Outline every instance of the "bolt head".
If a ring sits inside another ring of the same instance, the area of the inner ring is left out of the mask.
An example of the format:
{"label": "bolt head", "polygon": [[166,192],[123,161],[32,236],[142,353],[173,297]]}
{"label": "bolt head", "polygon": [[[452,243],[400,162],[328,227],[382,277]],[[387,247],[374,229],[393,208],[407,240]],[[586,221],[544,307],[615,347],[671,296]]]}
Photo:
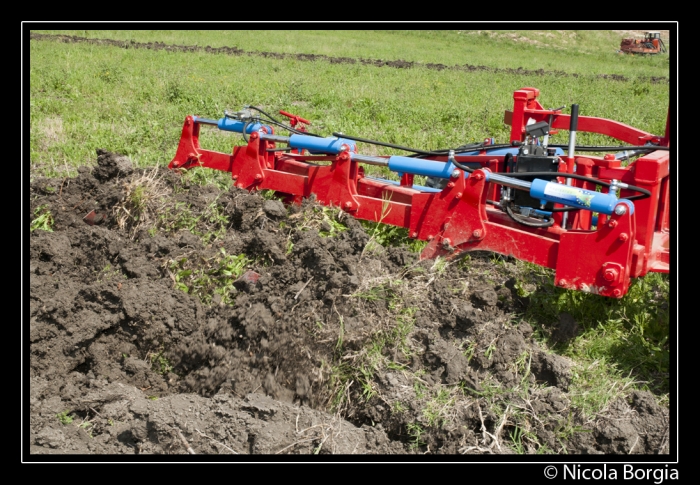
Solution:
{"label": "bolt head", "polygon": [[449,182],[447,185],[448,188],[452,188],[456,185],[453,182]]}
{"label": "bolt head", "polygon": [[256,179],[254,180],[261,180],[262,178],[263,177],[259,174],[256,174],[254,178]]}
{"label": "bolt head", "polygon": [[622,242],[624,242],[628,240],[629,238],[629,236],[625,233],[621,233],[619,236],[619,240]]}
{"label": "bolt head", "polygon": [[619,223],[615,220],[610,220],[608,224],[609,227],[611,228],[615,228],[618,224]]}
{"label": "bolt head", "polygon": [[560,284],[558,285],[563,287],[567,285],[567,280],[563,279],[560,279],[558,283],[558,284]]}
{"label": "bolt head", "polygon": [[177,161],[173,161],[172,165],[173,165],[174,168],[177,168],[179,166],[179,162]]}
{"label": "bolt head", "polygon": [[617,271],[614,269],[609,269],[605,270],[603,275],[605,280],[608,281],[612,281],[616,279],[617,275]]}
{"label": "bolt head", "polygon": [[463,195],[463,193],[461,192],[457,193],[456,196],[457,198],[461,198]]}
{"label": "bolt head", "polygon": [[472,234],[474,238],[480,238],[482,235],[482,233],[480,229],[475,229]]}
{"label": "bolt head", "polygon": [[478,172],[471,175],[475,178],[474,179],[479,181],[483,179],[484,177],[483,173],[479,172]]}
{"label": "bolt head", "polygon": [[616,297],[620,297],[622,295],[622,291],[621,290],[616,288],[616,289],[613,290],[613,295]]}
{"label": "bolt head", "polygon": [[418,233],[417,232],[413,232],[411,235],[412,238],[416,238],[418,237]]}
{"label": "bolt head", "polygon": [[454,170],[451,174],[451,178],[458,178],[460,173],[459,170]]}
{"label": "bolt head", "polygon": [[618,204],[615,208],[614,210],[615,214],[620,215],[624,215],[627,211],[627,206],[624,204]]}
{"label": "bolt head", "polygon": [[350,208],[352,207],[352,203],[350,201],[346,201],[344,205],[345,208]]}

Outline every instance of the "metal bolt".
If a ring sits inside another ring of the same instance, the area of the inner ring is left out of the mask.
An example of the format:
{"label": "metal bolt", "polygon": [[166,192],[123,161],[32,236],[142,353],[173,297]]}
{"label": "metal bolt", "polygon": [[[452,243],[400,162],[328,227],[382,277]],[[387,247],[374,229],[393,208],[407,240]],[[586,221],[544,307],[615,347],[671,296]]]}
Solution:
{"label": "metal bolt", "polygon": [[346,201],[344,205],[346,209],[347,208],[351,208],[352,207],[352,203],[350,201]]}
{"label": "metal bolt", "polygon": [[482,234],[480,229],[475,229],[472,234],[474,238],[481,238],[481,236]]}
{"label": "metal bolt", "polygon": [[621,233],[619,236],[619,240],[623,242],[627,241],[629,237],[626,233]]}
{"label": "metal bolt", "polygon": [[610,268],[606,270],[605,269],[603,276],[606,281],[613,281],[617,278],[618,274],[617,270]]}
{"label": "metal bolt", "polygon": [[433,235],[429,235],[427,239],[429,240],[427,241],[431,241],[434,237]]}
{"label": "metal bolt", "polygon": [[251,132],[250,139],[254,140],[258,138],[258,132],[253,132],[252,134]]}
{"label": "metal bolt", "polygon": [[622,295],[622,291],[621,290],[616,288],[616,289],[613,290],[613,295],[616,297],[620,297]]}
{"label": "metal bolt", "polygon": [[615,220],[610,220],[608,224],[609,227],[611,228],[615,228],[618,224],[619,223]]}
{"label": "metal bolt", "polygon": [[618,204],[615,208],[614,210],[615,214],[620,215],[624,215],[627,211],[627,206],[624,204]]}
{"label": "metal bolt", "polygon": [[564,279],[560,279],[562,280],[559,280],[558,284],[563,287],[567,285],[567,281]]}
{"label": "metal bolt", "polygon": [[454,170],[451,174],[451,178],[458,178],[460,174],[460,171],[458,170]]}
{"label": "metal bolt", "polygon": [[461,192],[457,193],[456,196],[457,198],[461,198],[463,195],[463,193]]}
{"label": "metal bolt", "polygon": [[173,161],[173,167],[175,167],[175,168],[179,166],[179,162],[177,161]]}
{"label": "metal bolt", "polygon": [[417,232],[413,232],[411,235],[412,238],[416,238],[418,237],[418,233]]}
{"label": "metal bolt", "polygon": [[453,182],[449,182],[447,185],[448,188],[452,188],[456,185]]}
{"label": "metal bolt", "polygon": [[484,177],[483,173],[479,172],[475,172],[477,173],[473,173],[472,176],[476,180],[482,180]]}
{"label": "metal bolt", "polygon": [[444,248],[448,248],[451,247],[451,240],[448,238],[444,238],[442,244]]}

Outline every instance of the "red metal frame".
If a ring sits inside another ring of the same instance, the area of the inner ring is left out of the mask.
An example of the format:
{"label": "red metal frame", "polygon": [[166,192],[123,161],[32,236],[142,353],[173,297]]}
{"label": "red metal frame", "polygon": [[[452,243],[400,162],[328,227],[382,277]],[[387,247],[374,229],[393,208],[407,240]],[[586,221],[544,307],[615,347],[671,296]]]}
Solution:
{"label": "red metal frame", "polygon": [[[319,203],[340,208],[357,218],[408,228],[410,237],[429,241],[420,258],[455,257],[463,251],[488,250],[555,269],[555,285],[620,298],[629,290],[630,278],[643,276],[651,271],[669,272],[669,151],[655,151],[634,161],[625,167],[610,154],[603,157],[575,156],[576,173],[608,182],[614,179],[649,190],[652,197],[634,201],[634,214],[599,216],[597,228],[592,227],[591,213],[581,210],[571,217],[569,229],[561,227],[561,215],[555,216],[555,224],[547,228],[532,228],[518,224],[486,200],[498,200],[500,192],[496,185],[486,182],[486,172],[505,172],[504,156],[480,155],[455,157],[458,162],[481,164],[468,178],[456,177],[441,192],[426,192],[413,189],[413,176],[405,173],[399,185],[365,177],[363,167],[353,160],[349,152],[323,156],[274,151],[275,143],[261,138],[257,132],[251,134],[247,145],[234,147],[232,155],[202,149],[199,144],[199,124],[187,115],[176,155],[168,167],[172,169],[203,167],[231,172],[235,185],[251,191],[269,189],[284,195],[289,203],[298,203],[314,194]],[[531,117],[536,121],[551,121],[552,128],[569,129],[569,115],[543,108],[537,100],[539,89],[524,88],[514,92],[514,108],[505,114],[505,122],[512,126],[511,141],[525,141],[525,125]],[[649,141],[667,147],[669,143],[668,127],[663,138],[614,121],[600,118],[578,116],[578,131],[606,134],[630,145],[641,146]],[[572,172],[573,166],[562,156],[559,172]],[[579,187],[591,189],[591,182],[572,180]],[[282,114],[303,123],[309,122],[290,114]],[[621,197],[630,196],[633,192],[622,190]],[[439,161],[446,161],[446,157],[434,157]]]}

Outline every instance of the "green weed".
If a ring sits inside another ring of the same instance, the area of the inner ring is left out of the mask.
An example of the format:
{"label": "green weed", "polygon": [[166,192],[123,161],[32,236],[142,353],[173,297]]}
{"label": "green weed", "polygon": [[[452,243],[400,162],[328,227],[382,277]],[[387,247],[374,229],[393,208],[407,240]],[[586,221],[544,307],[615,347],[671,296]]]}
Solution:
{"label": "green weed", "polygon": [[153,353],[149,354],[149,358],[151,365],[152,369],[156,372],[161,375],[166,375],[174,370],[169,360],[165,357],[164,353],[164,349],[161,348],[157,353]]}
{"label": "green weed", "polygon": [[218,188],[219,190],[224,191],[228,190],[232,185],[232,179],[230,173],[217,170],[199,168],[199,167],[188,169],[181,169],[181,182],[184,186],[191,185],[205,186],[210,185]]}
{"label": "green weed", "polygon": [[34,218],[30,224],[30,233],[38,229],[43,230],[49,232],[53,232],[52,227],[54,223],[53,217],[47,205],[41,205],[35,209],[34,214]]}
{"label": "green weed", "polygon": [[404,404],[399,401],[395,401],[392,405],[392,412],[396,414],[400,414],[408,410],[408,409]]}
{"label": "green weed", "polygon": [[450,391],[444,388],[442,388],[427,402],[426,407],[422,410],[422,414],[428,426],[443,427],[448,419],[449,410],[453,407],[455,400]]}
{"label": "green weed", "polygon": [[410,437],[410,443],[409,447],[412,449],[415,449],[425,445],[425,443],[422,438],[424,431],[423,427],[417,423],[408,423],[406,426],[408,436]]}
{"label": "green weed", "polygon": [[175,288],[198,297],[205,304],[211,303],[214,294],[220,295],[223,304],[232,304],[235,297],[235,289],[233,284],[253,261],[243,254],[237,255],[226,254],[225,248],[221,248],[218,256],[204,261],[204,266],[197,266],[186,258],[170,261],[168,267],[171,273]]}
{"label": "green weed", "polygon": [[522,431],[517,425],[514,430],[510,433],[509,433],[512,443],[511,447],[516,454],[526,454],[526,450],[525,446],[522,441]]}
{"label": "green weed", "polygon": [[56,416],[61,424],[66,425],[72,423],[74,419],[73,415],[70,415],[68,410],[66,410],[56,415]]}

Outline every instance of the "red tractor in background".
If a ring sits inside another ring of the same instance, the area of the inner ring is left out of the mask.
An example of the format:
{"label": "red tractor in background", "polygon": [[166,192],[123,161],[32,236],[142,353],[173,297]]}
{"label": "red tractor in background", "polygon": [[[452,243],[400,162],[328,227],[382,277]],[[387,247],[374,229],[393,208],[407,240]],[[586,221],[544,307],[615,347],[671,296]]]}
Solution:
{"label": "red tractor in background", "polygon": [[666,53],[667,50],[661,38],[660,32],[652,31],[645,33],[643,39],[625,38],[621,42],[619,53],[638,54],[653,54]]}

